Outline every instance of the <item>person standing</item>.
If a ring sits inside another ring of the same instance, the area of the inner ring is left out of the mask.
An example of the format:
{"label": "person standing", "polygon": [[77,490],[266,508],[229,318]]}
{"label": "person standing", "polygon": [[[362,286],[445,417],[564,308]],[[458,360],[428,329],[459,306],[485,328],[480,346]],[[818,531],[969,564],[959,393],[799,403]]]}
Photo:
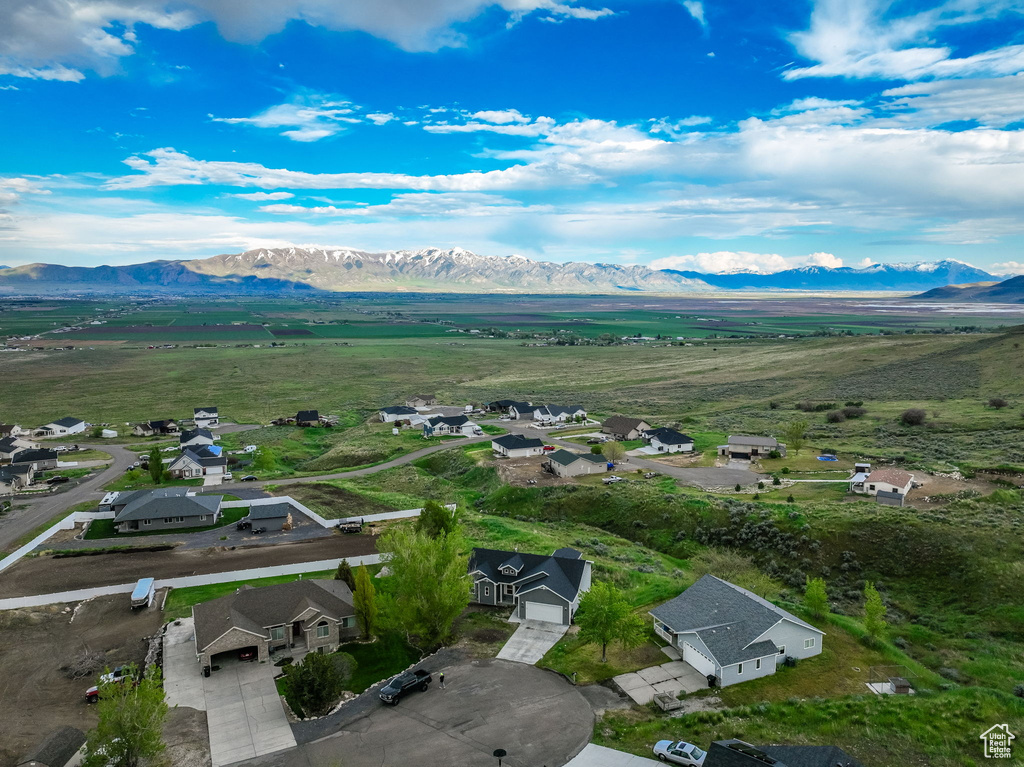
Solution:
{"label": "person standing", "polygon": [[445,676],[443,672],[439,672],[439,684],[441,689],[445,689]]}

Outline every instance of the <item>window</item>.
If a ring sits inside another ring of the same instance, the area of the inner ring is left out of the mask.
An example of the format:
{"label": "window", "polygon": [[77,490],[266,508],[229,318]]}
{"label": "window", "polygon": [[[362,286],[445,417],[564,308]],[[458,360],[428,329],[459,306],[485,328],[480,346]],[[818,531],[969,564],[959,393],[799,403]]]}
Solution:
{"label": "window", "polygon": [[815,638],[809,638],[804,640],[804,649],[812,649],[815,645]]}
{"label": "window", "polygon": [[207,516],[206,515],[202,515],[199,517],[199,521],[206,521]]}
{"label": "window", "polygon": [[756,659],[755,664],[755,670],[760,670],[761,668],[761,663],[762,663],[761,659]]}
{"label": "window", "polygon": [[350,616],[342,618],[342,619],[340,624],[342,628],[350,628],[354,627],[356,622],[354,616]]}
{"label": "window", "polygon": [[513,595],[513,588],[514,588],[512,584],[506,584],[505,587],[505,593],[509,595]]}
{"label": "window", "polygon": [[490,586],[485,586],[484,589],[484,596],[489,598],[490,594]]}
{"label": "window", "polygon": [[281,641],[285,639],[285,626],[278,626],[270,629],[271,640],[276,641]]}
{"label": "window", "polygon": [[737,674],[742,676],[743,672],[743,665],[744,664],[740,663],[737,668]]}
{"label": "window", "polygon": [[330,629],[329,625],[325,622],[321,622],[316,628],[316,638],[327,638],[330,634]]}
{"label": "window", "polygon": [[148,526],[152,524],[152,520],[150,519],[146,519],[144,520],[143,521],[143,525]]}
{"label": "window", "polygon": [[782,656],[786,654],[786,647],[787,646],[783,645],[779,647],[779,655]]}

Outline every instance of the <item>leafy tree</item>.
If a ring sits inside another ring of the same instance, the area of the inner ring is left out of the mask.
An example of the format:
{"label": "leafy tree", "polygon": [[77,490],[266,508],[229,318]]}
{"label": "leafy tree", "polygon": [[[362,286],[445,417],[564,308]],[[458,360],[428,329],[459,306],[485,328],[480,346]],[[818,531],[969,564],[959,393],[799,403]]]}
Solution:
{"label": "leafy tree", "polygon": [[356,588],[356,581],[352,569],[347,560],[343,559],[339,563],[334,579],[344,581],[354,593]]}
{"label": "leafy tree", "polygon": [[610,441],[604,443],[601,447],[601,453],[610,463],[617,463],[622,460],[625,456],[626,451],[624,447],[621,443],[614,441]]}
{"label": "leafy tree", "polygon": [[95,425],[90,431],[90,436],[94,438],[102,438],[102,434],[104,427],[101,425]]}
{"label": "leafy tree", "polygon": [[910,426],[914,426],[923,425],[927,419],[927,414],[925,410],[920,408],[911,408],[902,412],[900,416],[900,421],[903,425]]}
{"label": "leafy tree", "polygon": [[864,609],[865,613],[864,623],[868,636],[873,640],[879,640],[884,633],[886,626],[885,620],[886,608],[880,596],[871,581],[865,583],[864,593],[865,601]]}
{"label": "leafy tree", "polygon": [[634,613],[630,604],[625,598],[622,592],[612,584],[604,582],[594,582],[590,591],[582,596],[575,620],[579,627],[579,639],[586,643],[600,644],[602,651],[601,662],[607,662],[607,645],[614,641],[620,642],[625,649],[636,647],[644,642],[646,625],[642,618]]}
{"label": "leafy tree", "polygon": [[1009,404],[1007,400],[1001,397],[993,397],[988,400],[988,406],[995,409],[1001,409],[1007,407]]}
{"label": "leafy tree", "polygon": [[255,469],[263,471],[272,471],[276,466],[277,459],[273,449],[265,445],[257,448],[253,455],[253,465]]}
{"label": "leafy tree", "polygon": [[590,449],[591,454],[599,455],[602,454],[602,445],[593,445]]}
{"label": "leafy tree", "polygon": [[798,454],[805,443],[805,437],[808,426],[807,421],[793,421],[786,426],[784,433],[785,442],[789,448],[793,450],[795,454]]}
{"label": "leafy tree", "polygon": [[148,457],[148,470],[152,479],[153,483],[158,484],[162,482],[164,474],[164,465],[160,449],[156,446],[153,446]]}
{"label": "leafy tree", "polygon": [[830,608],[824,579],[820,578],[809,578],[806,584],[804,598],[804,603],[813,615],[819,618],[823,618],[830,612]]}
{"label": "leafy tree", "polygon": [[365,565],[361,565],[357,569],[355,575],[355,584],[353,605],[357,622],[364,638],[368,639],[372,637],[377,624],[377,614],[378,610],[376,598],[376,591],[369,573]]}
{"label": "leafy tree", "polygon": [[168,709],[164,695],[161,672],[157,666],[150,666],[144,677],[134,684],[132,680],[136,677],[137,669],[132,665],[125,680],[105,682],[100,685],[98,705],[98,724],[87,736],[85,767],[137,767],[151,762],[161,755],[165,747],[162,737],[162,728]]}
{"label": "leafy tree", "polygon": [[427,501],[416,521],[415,528],[418,532],[422,532],[432,538],[448,534],[457,527],[458,523],[456,514],[436,501]]}
{"label": "leafy tree", "polygon": [[306,716],[317,716],[325,714],[330,710],[341,695],[345,681],[342,671],[330,655],[312,652],[304,657],[301,663],[287,666],[286,671],[289,696],[297,702]]}
{"label": "leafy tree", "polygon": [[455,621],[469,603],[471,582],[468,572],[468,554],[463,553],[467,546],[458,527],[442,537],[432,538],[424,533],[405,526],[396,526],[378,539],[378,550],[385,555],[391,574],[388,579],[388,593],[379,596],[381,626],[403,632],[411,643],[415,637],[420,646],[427,648],[437,647],[453,637]]}

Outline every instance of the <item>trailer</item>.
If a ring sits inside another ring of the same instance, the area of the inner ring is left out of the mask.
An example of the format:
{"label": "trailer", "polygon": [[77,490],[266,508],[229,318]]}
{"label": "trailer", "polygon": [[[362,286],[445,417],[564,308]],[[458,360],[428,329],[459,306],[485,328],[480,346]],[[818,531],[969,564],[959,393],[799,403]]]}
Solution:
{"label": "trailer", "polygon": [[151,605],[155,594],[155,580],[152,578],[142,578],[137,583],[131,595],[131,605],[132,609],[147,607]]}

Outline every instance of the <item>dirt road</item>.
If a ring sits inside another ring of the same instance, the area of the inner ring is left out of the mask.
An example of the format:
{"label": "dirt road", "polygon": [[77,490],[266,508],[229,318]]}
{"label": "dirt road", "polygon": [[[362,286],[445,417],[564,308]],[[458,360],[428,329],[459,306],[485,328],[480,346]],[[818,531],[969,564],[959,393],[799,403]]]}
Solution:
{"label": "dirt road", "polygon": [[4,572],[0,585],[0,597],[26,596],[129,583],[143,577],[152,577],[160,579],[315,561],[376,553],[376,537],[368,535],[336,535],[332,537],[281,545],[228,550],[210,549],[195,551],[174,550],[151,552],[117,553],[58,559],[46,556],[22,560]]}

